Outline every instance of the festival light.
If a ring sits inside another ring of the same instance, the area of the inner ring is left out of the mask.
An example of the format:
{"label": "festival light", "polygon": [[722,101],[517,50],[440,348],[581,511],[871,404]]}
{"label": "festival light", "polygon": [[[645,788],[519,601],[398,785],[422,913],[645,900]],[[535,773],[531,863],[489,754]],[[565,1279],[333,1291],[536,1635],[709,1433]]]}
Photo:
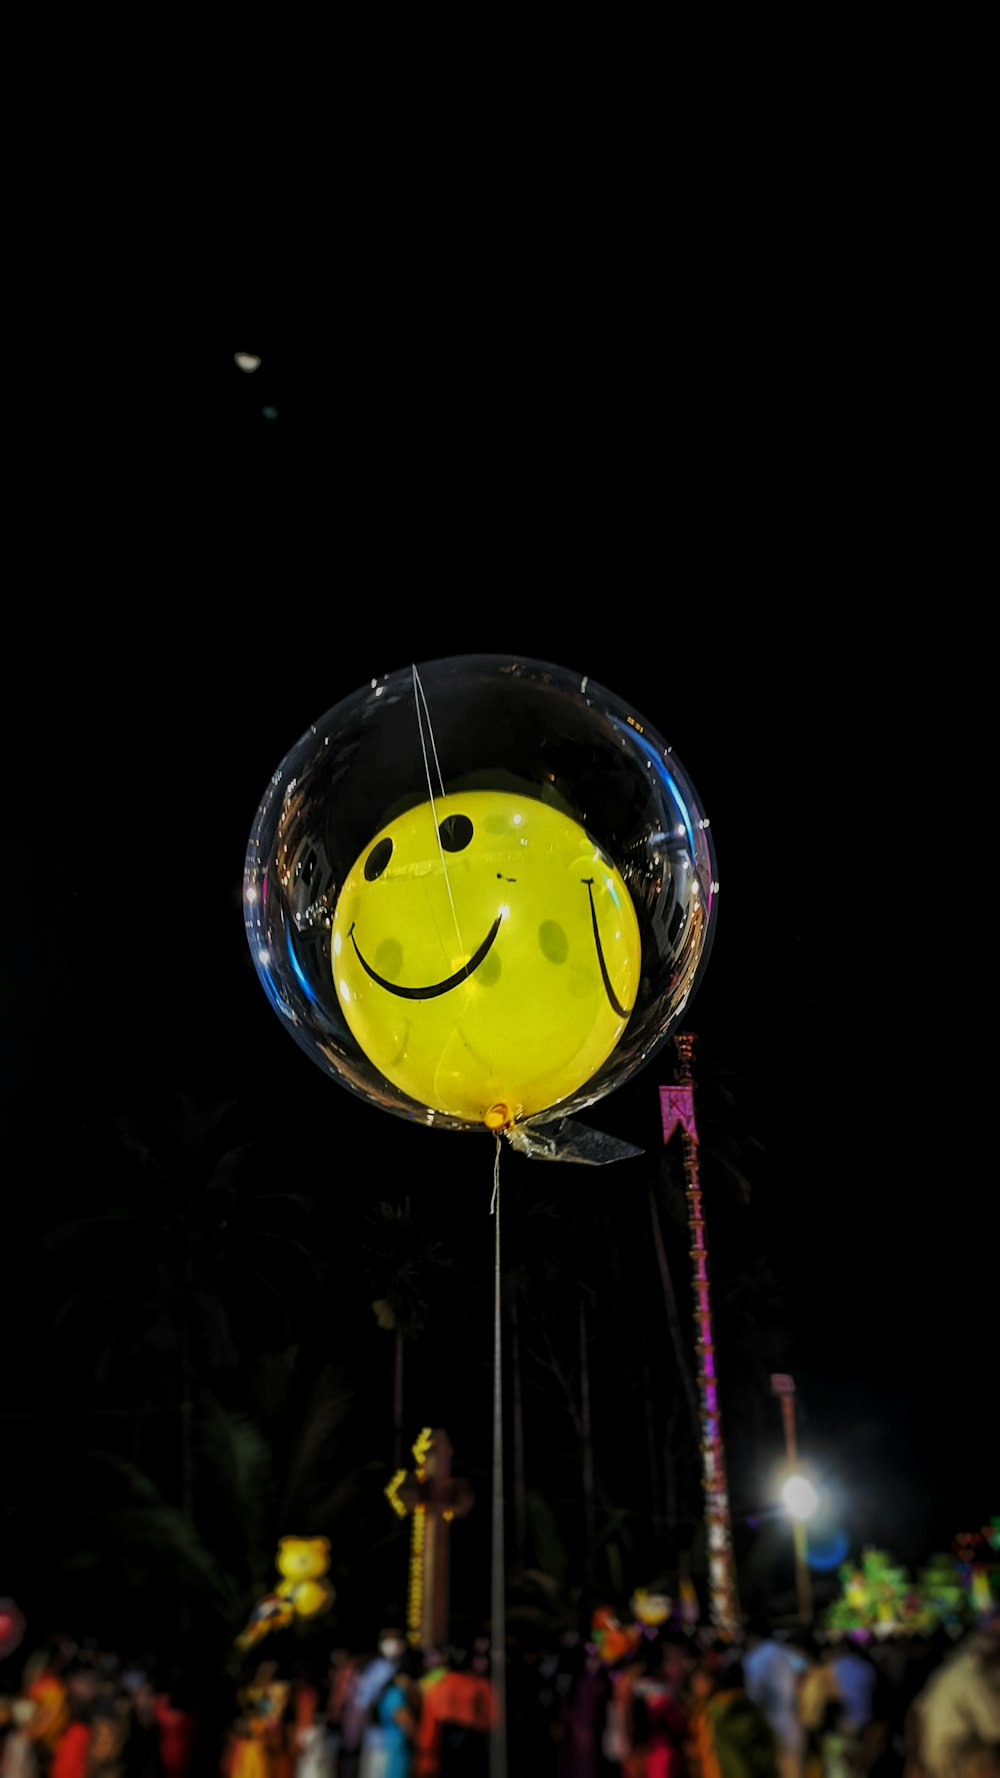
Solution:
{"label": "festival light", "polygon": [[785,1477],[780,1490],[782,1502],[790,1515],[797,1520],[806,1521],[814,1516],[820,1504],[819,1495],[815,1487],[808,1477],[800,1473],[794,1473]]}

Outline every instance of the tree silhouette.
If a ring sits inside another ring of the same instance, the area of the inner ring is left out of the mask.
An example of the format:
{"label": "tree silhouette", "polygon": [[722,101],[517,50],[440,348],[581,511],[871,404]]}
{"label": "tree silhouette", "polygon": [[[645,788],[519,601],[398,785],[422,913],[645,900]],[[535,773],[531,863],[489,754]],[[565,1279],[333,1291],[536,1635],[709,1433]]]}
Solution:
{"label": "tree silhouette", "polygon": [[369,1279],[375,1295],[372,1305],[379,1327],[394,1335],[393,1398],[393,1460],[396,1471],[403,1466],[404,1358],[406,1343],[417,1339],[425,1330],[430,1312],[427,1293],[435,1275],[452,1267],[454,1263],[444,1244],[432,1234],[408,1197],[400,1205],[382,1200],[367,1218],[363,1245]]}
{"label": "tree silhouette", "polygon": [[249,1356],[289,1338],[308,1318],[323,1271],[321,1259],[303,1237],[312,1205],[302,1194],[275,1190],[256,1172],[254,1145],[236,1138],[227,1101],[202,1106],[181,1091],[140,1117],[115,1118],[97,1203],[81,1215],[62,1220],[46,1231],[43,1245],[55,1263],[50,1278],[54,1362],[74,1395],[83,1392],[90,1407],[113,1403],[119,1414],[131,1408],[134,1434],[131,1456],[138,1457],[142,1429],[149,1416],[167,1409],[177,1415],[180,1426],[180,1503],[190,1514],[193,1465],[191,1421],[197,1389],[227,1374],[237,1375]]}
{"label": "tree silhouette", "polygon": [[193,1509],[178,1504],[164,1489],[162,1477],[113,1451],[92,1448],[84,1459],[95,1501],[82,1536],[60,1550],[65,1572],[99,1576],[124,1608],[131,1636],[146,1635],[152,1646],[219,1674],[240,1666],[235,1641],[254,1606],[276,1582],[275,1553],[282,1535],[328,1536],[332,1548],[331,1581],[347,1573],[359,1550],[355,1522],[365,1495],[381,1477],[381,1464],[357,1460],[350,1421],[354,1395],[345,1372],[291,1350],[268,1355],[243,1373],[244,1406],[235,1407],[202,1390],[192,1417]]}

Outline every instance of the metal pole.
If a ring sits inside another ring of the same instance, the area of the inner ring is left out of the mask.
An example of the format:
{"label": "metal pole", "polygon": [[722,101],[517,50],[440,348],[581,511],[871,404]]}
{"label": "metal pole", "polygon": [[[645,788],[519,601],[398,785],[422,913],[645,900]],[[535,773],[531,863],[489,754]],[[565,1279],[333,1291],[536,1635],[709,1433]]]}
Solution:
{"label": "metal pole", "polygon": [[494,1356],[494,1378],[492,1572],[491,1586],[492,1596],[491,1670],[496,1702],[496,1719],[490,1739],[489,1756],[490,1778],[508,1778],[506,1704],[506,1649],[504,1501],[502,1351],[500,1211],[499,1170],[500,1139],[497,1135],[494,1203],[495,1225]]}
{"label": "metal pole", "polygon": [[[805,1522],[792,1515],[793,1543],[799,1620],[805,1625],[811,1624],[813,1615],[811,1580],[807,1555],[807,1539]],[[783,1374],[772,1376],[772,1391],[779,1399],[782,1414],[788,1475],[794,1475],[798,1468],[797,1443],[795,1417],[795,1387],[793,1378]]]}

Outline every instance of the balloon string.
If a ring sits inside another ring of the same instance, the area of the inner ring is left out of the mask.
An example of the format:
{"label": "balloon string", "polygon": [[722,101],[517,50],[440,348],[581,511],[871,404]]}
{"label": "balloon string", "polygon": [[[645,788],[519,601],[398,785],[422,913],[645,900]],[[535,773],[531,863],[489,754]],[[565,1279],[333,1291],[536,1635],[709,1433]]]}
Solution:
{"label": "balloon string", "polygon": [[[417,669],[414,663],[412,671],[417,707],[417,714],[426,776],[430,798],[433,803],[434,797],[427,754],[424,726],[424,718],[426,719],[427,731],[434,757],[434,765],[437,773],[440,796],[444,796],[445,792],[425,695]],[[421,715],[421,705],[423,709],[423,719]]]}
{"label": "balloon string", "polygon": [[494,1690],[496,1713],[494,1729],[490,1739],[490,1778],[507,1778],[505,1583],[504,1535],[501,1289],[499,1172],[500,1138],[499,1132],[496,1141],[495,1176],[493,1207],[495,1213],[494,1371],[493,1502],[491,1673]]}
{"label": "balloon string", "polygon": [[493,1191],[490,1208],[490,1214],[498,1213],[499,1175],[501,1147],[501,1132],[496,1132],[493,1183]]}
{"label": "balloon string", "polygon": [[429,736],[441,798],[445,795],[444,785],[425,696],[416,665],[412,664],[412,673],[419,732],[429,800],[431,805],[441,867],[450,905],[456,937],[460,951],[465,951],[452,894],[450,878],[441,841],[427,746]]}

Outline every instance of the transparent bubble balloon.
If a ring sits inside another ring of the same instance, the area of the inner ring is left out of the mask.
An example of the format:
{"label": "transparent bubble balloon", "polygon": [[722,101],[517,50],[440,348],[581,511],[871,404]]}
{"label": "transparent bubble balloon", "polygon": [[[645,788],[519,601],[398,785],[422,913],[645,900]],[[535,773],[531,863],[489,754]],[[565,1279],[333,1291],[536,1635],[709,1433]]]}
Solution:
{"label": "transparent bubble balloon", "polygon": [[314,723],[279,764],[262,798],[249,839],[244,869],[244,917],[253,962],[270,1003],[298,1045],[333,1080],[372,1105],[408,1120],[460,1131],[502,1131],[529,1152],[546,1153],[544,1132],[618,1088],[650,1060],[677,1026],[708,963],[717,909],[714,847],[694,786],[666,742],[637,710],[586,675],[534,659],[482,654],[421,662],[374,678]]}

